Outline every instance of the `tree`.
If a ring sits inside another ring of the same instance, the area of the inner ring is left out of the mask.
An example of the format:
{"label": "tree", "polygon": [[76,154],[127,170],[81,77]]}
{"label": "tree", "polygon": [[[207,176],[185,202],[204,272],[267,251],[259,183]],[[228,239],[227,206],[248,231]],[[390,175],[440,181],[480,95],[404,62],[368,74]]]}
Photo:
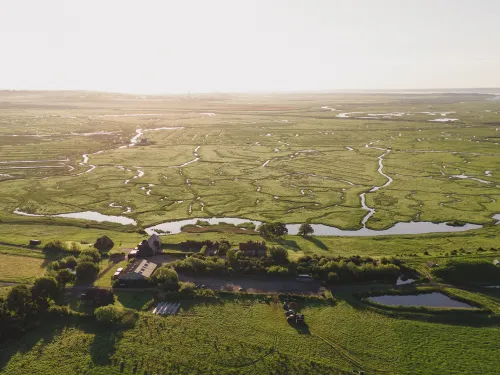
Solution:
{"label": "tree", "polygon": [[77,265],[76,270],[76,277],[78,281],[83,282],[92,282],[96,279],[99,272],[99,267],[97,264],[90,262],[82,262]]}
{"label": "tree", "polygon": [[156,270],[152,276],[151,281],[158,286],[165,289],[174,290],[179,290],[179,280],[177,272],[174,270],[165,266],[162,266]]}
{"label": "tree", "polygon": [[23,319],[24,318],[29,306],[32,302],[31,293],[29,289],[26,285],[15,285],[9,292],[6,299],[6,303],[7,309]]}
{"label": "tree", "polygon": [[236,260],[236,254],[237,250],[235,249],[231,249],[226,252],[226,259],[229,264],[233,264]]}
{"label": "tree", "polygon": [[80,257],[90,257],[92,260],[92,262],[97,263],[101,260],[101,256],[99,252],[95,249],[89,249],[85,250],[80,253]]}
{"label": "tree", "polygon": [[44,310],[48,309],[49,300],[57,300],[60,290],[55,278],[44,276],[46,277],[37,278],[34,283],[31,289],[31,295],[34,302],[38,305],[39,309]]}
{"label": "tree", "polygon": [[74,281],[75,277],[75,276],[70,270],[65,268],[66,269],[62,269],[57,272],[56,279],[60,286],[63,287],[68,283]]}
{"label": "tree", "polygon": [[105,306],[99,307],[93,311],[97,321],[104,323],[112,323],[119,322],[123,318],[124,314],[123,309],[114,305],[109,305]]}
{"label": "tree", "polygon": [[279,238],[287,234],[288,234],[288,230],[285,224],[284,224],[280,222],[275,222],[271,223],[263,223],[259,228],[259,233],[260,231],[262,237],[273,238]]}
{"label": "tree", "polygon": [[77,262],[76,258],[73,256],[69,256],[64,258],[59,261],[59,268],[66,268],[75,269]]}
{"label": "tree", "polygon": [[271,247],[269,251],[270,252],[270,256],[275,263],[278,264],[286,264],[289,262],[288,255],[288,251],[285,249],[281,247]]}
{"label": "tree", "polygon": [[298,233],[300,236],[305,237],[312,235],[314,233],[314,229],[312,227],[309,223],[302,223],[299,228]]}
{"label": "tree", "polygon": [[109,252],[114,246],[114,242],[108,237],[104,235],[103,237],[98,238],[94,244],[94,247],[101,253]]}

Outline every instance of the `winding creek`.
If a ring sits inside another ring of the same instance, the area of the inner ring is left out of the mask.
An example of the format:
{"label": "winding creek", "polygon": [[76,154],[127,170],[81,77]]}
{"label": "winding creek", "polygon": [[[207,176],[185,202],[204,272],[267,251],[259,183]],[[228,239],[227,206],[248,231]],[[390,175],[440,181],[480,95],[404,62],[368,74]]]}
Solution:
{"label": "winding creek", "polygon": [[[374,208],[369,207],[366,203],[366,194],[377,191],[390,185],[394,180],[383,172],[383,162],[385,157],[390,154],[391,150],[372,146],[373,142],[365,147],[383,151],[382,155],[378,156],[378,173],[387,180],[383,185],[372,187],[369,191],[360,194],[361,207],[368,212],[362,219],[362,228],[358,230],[344,230],[331,226],[320,224],[311,224],[314,230],[314,234],[318,236],[374,236],[397,235],[410,235],[417,234],[459,232],[482,228],[482,225],[468,224],[461,226],[451,226],[444,223],[420,222],[398,222],[393,227],[383,230],[374,230],[366,228],[366,223],[376,212]],[[258,227],[262,222],[243,218],[225,217],[223,218],[194,218],[167,222],[155,225],[145,229],[147,233],[170,234],[180,233],[183,225],[194,224],[199,220],[207,221],[212,225],[225,223],[237,225],[250,222]],[[19,215],[35,217],[54,217],[117,223],[124,225],[137,225],[136,221],[124,216],[106,215],[93,211],[75,212],[45,215],[26,213],[17,208],[12,212]],[[182,129],[182,127],[163,127],[151,129],[137,129],[136,134],[130,141],[128,147],[135,146],[145,131]],[[88,173],[97,167],[89,163],[89,154],[84,154],[79,165],[91,167],[80,174]],[[193,151],[194,159],[183,164],[172,167],[181,168],[200,160],[199,154],[200,144]],[[287,224],[288,234],[297,235],[300,224]],[[449,177],[461,179],[467,178],[486,183],[490,182],[463,175],[456,175]],[[125,208],[125,213],[131,213],[131,208],[118,205],[114,202],[108,205],[114,208]],[[314,150],[302,150],[296,152],[288,157],[296,156],[302,153],[318,152]],[[137,174],[132,179],[141,178],[145,173],[136,166]],[[274,158],[264,162],[260,167],[266,167]],[[495,214],[493,218],[500,221],[500,214]],[[122,170],[131,171],[122,166],[117,166]],[[202,212],[204,209],[204,203],[200,202]],[[152,189],[148,189],[146,194],[150,195]],[[262,187],[258,186],[256,191],[260,192]],[[348,114],[348,113],[336,115],[342,117]],[[305,194],[304,190],[300,190],[301,195]],[[487,176],[492,172],[485,171]],[[354,150],[350,147],[346,147],[350,151]],[[126,185],[131,180],[126,180]],[[93,154],[103,153],[99,151]],[[280,198],[274,195],[274,199]]]}

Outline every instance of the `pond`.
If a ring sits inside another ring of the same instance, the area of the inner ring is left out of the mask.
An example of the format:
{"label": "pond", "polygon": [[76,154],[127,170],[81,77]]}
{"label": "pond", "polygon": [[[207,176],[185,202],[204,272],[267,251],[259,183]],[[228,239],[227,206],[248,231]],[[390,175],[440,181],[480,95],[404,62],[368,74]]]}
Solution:
{"label": "pond", "polygon": [[416,295],[386,295],[368,298],[369,301],[390,306],[401,306],[424,307],[453,308],[461,308],[474,309],[475,307],[463,302],[455,300],[442,293],[436,292],[428,293]]}
{"label": "pond", "polygon": [[205,221],[210,223],[210,225],[215,225],[225,223],[236,225],[252,222],[257,228],[262,222],[238,218],[195,218],[193,219],[189,219],[177,221],[167,222],[150,227],[144,230],[149,234],[157,233],[158,230],[160,234],[164,234],[161,232],[168,232],[172,234],[180,233],[183,226],[188,225],[195,225],[198,220]]}
{"label": "pond", "polygon": [[127,217],[121,216],[109,215],[105,215],[98,212],[91,211],[79,212],[48,215],[32,214],[20,211],[21,210],[17,209],[13,212],[19,215],[37,217],[58,217],[67,218],[88,220],[100,222],[109,222],[118,223],[124,225],[136,225],[136,222],[132,219]]}
{"label": "pond", "polygon": [[[370,236],[393,235],[416,234],[443,232],[458,232],[481,228],[481,225],[469,224],[462,226],[451,226],[444,223],[420,222],[409,222],[407,223],[398,223],[386,230],[373,230],[366,228],[362,228],[358,230],[345,230],[321,224],[311,224],[314,230],[314,235],[319,236]],[[248,222],[253,223],[257,227],[262,223],[258,221],[239,218],[226,217],[222,218],[196,218],[162,223],[145,229],[148,234],[158,233],[155,231],[168,232],[171,234],[176,234],[181,232],[181,227],[190,224],[194,225],[199,220],[207,221],[212,225],[218,224],[222,222],[236,225]],[[288,234],[297,236],[300,224],[287,224]]]}

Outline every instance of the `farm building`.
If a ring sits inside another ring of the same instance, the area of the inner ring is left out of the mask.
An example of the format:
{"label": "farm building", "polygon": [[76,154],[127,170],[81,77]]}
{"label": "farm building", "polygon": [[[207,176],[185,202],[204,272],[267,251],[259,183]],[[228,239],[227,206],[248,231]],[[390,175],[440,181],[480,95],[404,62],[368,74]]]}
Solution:
{"label": "farm building", "polygon": [[140,257],[150,257],[156,255],[162,251],[162,242],[160,236],[153,234],[148,240],[144,240],[139,243],[137,248],[138,250],[137,255]]}
{"label": "farm building", "polygon": [[140,260],[130,264],[126,269],[122,271],[118,277],[121,285],[134,285],[139,284],[146,283],[153,273],[157,267],[157,264],[150,262],[146,260]]}

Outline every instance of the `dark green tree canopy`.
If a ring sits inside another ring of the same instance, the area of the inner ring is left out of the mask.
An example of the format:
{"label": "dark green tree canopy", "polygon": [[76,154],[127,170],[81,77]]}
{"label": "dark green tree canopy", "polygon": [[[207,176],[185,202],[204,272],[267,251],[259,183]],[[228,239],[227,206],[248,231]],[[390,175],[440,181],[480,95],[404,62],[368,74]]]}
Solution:
{"label": "dark green tree canopy", "polygon": [[298,232],[299,235],[305,237],[312,235],[314,233],[314,229],[312,227],[309,223],[304,223],[300,225]]}
{"label": "dark green tree canopy", "polygon": [[272,222],[270,223],[263,223],[259,228],[259,233],[260,231],[262,237],[269,238],[278,238],[288,234],[288,230],[286,227],[286,225],[280,222]]}

